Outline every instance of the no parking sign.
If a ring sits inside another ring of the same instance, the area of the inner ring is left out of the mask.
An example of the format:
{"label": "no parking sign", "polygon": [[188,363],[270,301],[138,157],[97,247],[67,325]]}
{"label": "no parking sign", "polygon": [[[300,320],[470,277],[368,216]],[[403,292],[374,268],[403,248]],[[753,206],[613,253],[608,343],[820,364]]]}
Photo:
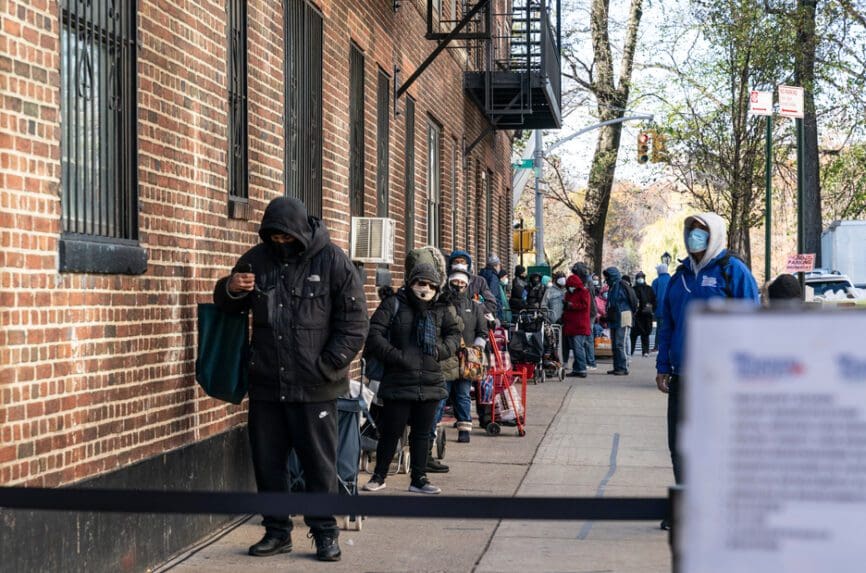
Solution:
{"label": "no parking sign", "polygon": [[684,379],[685,416],[679,427],[686,479],[682,510],[677,522],[677,541],[684,573],[725,573],[738,572],[785,573],[808,572],[861,573],[864,568],[862,533],[866,528],[866,354],[863,347],[866,311],[715,311],[704,309],[691,314],[687,340],[687,368]]}

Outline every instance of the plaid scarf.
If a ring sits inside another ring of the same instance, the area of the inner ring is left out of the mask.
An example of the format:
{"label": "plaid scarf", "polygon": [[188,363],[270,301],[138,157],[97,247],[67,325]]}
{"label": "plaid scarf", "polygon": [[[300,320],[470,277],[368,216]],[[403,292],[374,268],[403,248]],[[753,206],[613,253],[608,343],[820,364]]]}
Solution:
{"label": "plaid scarf", "polygon": [[426,309],[420,311],[417,323],[416,332],[417,342],[423,353],[430,356],[435,356],[437,340],[437,336],[435,322],[430,311]]}

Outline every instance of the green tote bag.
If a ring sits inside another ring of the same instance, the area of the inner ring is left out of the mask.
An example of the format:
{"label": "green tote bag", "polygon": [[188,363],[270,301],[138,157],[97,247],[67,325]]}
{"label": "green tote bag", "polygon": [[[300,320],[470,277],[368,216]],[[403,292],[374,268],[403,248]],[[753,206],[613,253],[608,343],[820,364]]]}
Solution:
{"label": "green tote bag", "polygon": [[196,380],[209,396],[238,405],[243,400],[248,388],[247,365],[249,349],[249,328],[247,312],[227,313],[211,303],[200,303],[198,307],[198,343],[196,365]]}

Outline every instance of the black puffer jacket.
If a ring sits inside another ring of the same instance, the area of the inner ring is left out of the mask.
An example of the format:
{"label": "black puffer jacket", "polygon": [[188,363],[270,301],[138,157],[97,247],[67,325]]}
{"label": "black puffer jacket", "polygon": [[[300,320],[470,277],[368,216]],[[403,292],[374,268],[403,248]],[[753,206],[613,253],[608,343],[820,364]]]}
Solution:
{"label": "black puffer jacket", "polygon": [[446,303],[434,302],[429,308],[434,321],[437,334],[437,357],[424,354],[417,340],[416,331],[421,303],[410,293],[402,287],[395,296],[384,299],[371,318],[370,334],[367,341],[367,352],[380,359],[384,365],[384,374],[377,395],[383,399],[428,401],[442,399],[447,396],[443,371],[438,360],[445,360],[456,354],[462,334],[461,327],[453,310]]}
{"label": "black puffer jacket", "polygon": [[[232,272],[243,272],[249,264],[256,276],[256,291],[235,296],[227,292],[229,276],[218,280],[214,292],[214,302],[229,313],[252,308],[253,330],[249,367],[250,399],[292,402],[316,402],[333,400],[348,390],[348,367],[364,344],[369,325],[362,283],[356,270],[344,252],[331,243],[325,225],[317,218],[309,217],[301,201],[282,197],[271,202],[265,211],[259,233],[263,241],[242,255]],[[296,238],[304,249],[295,256],[281,261],[268,237],[275,231],[289,234]]]}

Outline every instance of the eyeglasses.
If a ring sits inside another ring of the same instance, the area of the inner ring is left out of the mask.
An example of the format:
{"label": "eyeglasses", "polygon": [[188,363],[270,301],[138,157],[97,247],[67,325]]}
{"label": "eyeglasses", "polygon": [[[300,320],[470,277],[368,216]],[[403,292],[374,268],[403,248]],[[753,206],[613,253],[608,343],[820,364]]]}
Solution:
{"label": "eyeglasses", "polygon": [[433,283],[426,281],[420,280],[413,283],[416,285],[422,287],[427,287],[432,288],[434,289],[438,287],[438,284]]}

